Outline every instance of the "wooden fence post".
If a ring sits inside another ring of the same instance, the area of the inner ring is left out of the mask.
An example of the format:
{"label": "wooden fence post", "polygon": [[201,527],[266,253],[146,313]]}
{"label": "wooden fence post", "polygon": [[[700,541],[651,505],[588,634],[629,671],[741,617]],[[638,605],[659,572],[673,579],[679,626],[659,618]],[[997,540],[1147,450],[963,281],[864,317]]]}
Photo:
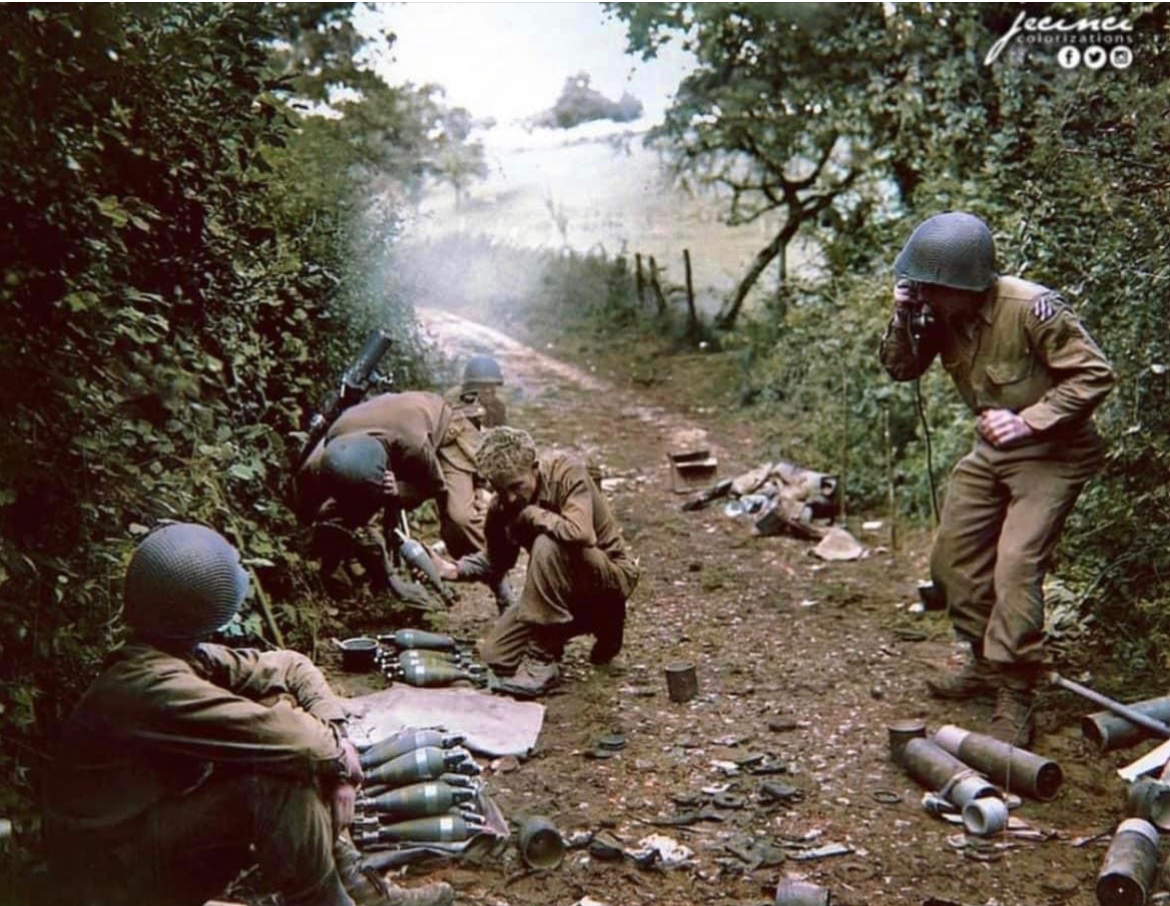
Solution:
{"label": "wooden fence post", "polygon": [[657,314],[662,317],[666,311],[666,300],[658,279],[658,268],[654,256],[649,256],[649,280],[651,288],[655,296],[657,304]]}
{"label": "wooden fence post", "polygon": [[687,334],[692,340],[698,337],[699,327],[693,287],[692,270],[690,254],[688,249],[683,250],[685,273],[685,284],[688,309],[688,319]]}
{"label": "wooden fence post", "polygon": [[645,301],[644,292],[644,284],[642,264],[642,257],[640,253],[635,253],[636,273],[636,292],[639,306],[643,306]]}

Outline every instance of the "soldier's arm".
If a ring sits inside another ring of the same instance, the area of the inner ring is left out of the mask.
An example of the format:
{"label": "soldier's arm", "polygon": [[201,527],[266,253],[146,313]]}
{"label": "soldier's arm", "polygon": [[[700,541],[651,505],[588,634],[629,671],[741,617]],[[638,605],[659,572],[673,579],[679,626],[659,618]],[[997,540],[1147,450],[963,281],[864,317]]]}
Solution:
{"label": "soldier's arm", "polygon": [[1033,300],[1025,319],[1025,328],[1034,351],[1057,381],[1040,400],[1019,412],[1020,417],[1035,431],[1044,431],[1065,423],[1085,420],[1115,386],[1116,378],[1112,367],[1080,321],[1057,293],[1046,293]]}
{"label": "soldier's arm", "polygon": [[345,772],[344,751],[337,729],[324,720],[281,701],[271,707],[240,695],[188,671],[164,673],[151,679],[150,686],[141,690],[146,709],[136,720],[130,735],[156,748],[206,761],[254,766],[259,769],[310,777],[339,777]]}
{"label": "soldier's arm", "polygon": [[329,685],[319,668],[306,655],[290,650],[282,650],[261,652],[253,649],[236,649],[218,645],[200,645],[195,656],[197,671],[211,681],[244,697],[255,699],[286,693],[292,696],[303,710],[324,722],[341,721],[347,716],[344,707]]}
{"label": "soldier's arm", "polygon": [[585,465],[574,461],[558,469],[559,474],[552,476],[557,488],[558,513],[533,505],[525,507],[520,517],[527,519],[535,530],[565,544],[587,547],[596,546],[597,538],[594,523],[592,488]]}
{"label": "soldier's arm", "polygon": [[937,326],[925,328],[917,337],[912,331],[908,313],[896,307],[881,341],[878,357],[887,372],[895,381],[910,381],[922,375],[930,366],[938,352]]}
{"label": "soldier's arm", "polygon": [[494,504],[489,508],[485,521],[485,550],[464,556],[456,564],[457,573],[456,577],[458,581],[489,580],[503,578],[515,564],[519,556],[520,547],[512,538],[508,530],[508,518],[502,510]]}

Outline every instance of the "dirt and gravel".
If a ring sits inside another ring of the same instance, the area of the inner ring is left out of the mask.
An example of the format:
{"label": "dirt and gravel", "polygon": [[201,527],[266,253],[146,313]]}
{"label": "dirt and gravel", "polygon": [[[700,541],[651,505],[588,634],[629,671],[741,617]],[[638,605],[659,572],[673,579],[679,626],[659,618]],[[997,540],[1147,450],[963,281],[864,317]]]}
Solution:
{"label": "dirt and gravel", "polygon": [[[784,452],[762,446],[748,421],[693,409],[684,383],[670,381],[668,360],[655,363],[661,379],[646,387],[617,374],[590,373],[447,313],[424,312],[424,322],[440,347],[455,358],[490,351],[503,365],[511,424],[530,430],[541,445],[573,449],[602,468],[607,493],[643,574],[630,609],[620,670],[590,668],[587,639],[570,643],[558,694],[550,696],[538,746],[529,759],[486,766],[490,792],[506,815],[548,814],[576,845],[556,871],[526,872],[513,847],[484,864],[434,863],[408,870],[405,884],[429,875],[451,881],[462,904],[757,904],[771,901],[780,878],[799,877],[831,889],[834,904],[939,904],[1021,906],[1095,904],[1094,886],[1112,828],[1123,815],[1123,785],[1113,771],[1145,749],[1098,755],[1081,739],[1077,720],[1089,707],[1060,690],[1044,693],[1037,751],[1061,764],[1066,780],[1056,801],[1026,802],[1014,813],[1032,833],[979,840],[923,810],[921,788],[889,760],[886,727],[899,718],[921,718],[931,731],[948,722],[983,730],[990,719],[990,704],[940,705],[922,692],[923,677],[956,664],[959,656],[943,616],[909,611],[925,569],[926,535],[905,538],[895,554],[884,529],[863,532],[861,524],[884,514],[850,513],[849,528],[868,550],[858,562],[826,562],[810,557],[811,543],[797,538],[753,536],[750,520],[725,516],[720,506],[684,513],[672,488],[667,453],[702,444],[719,458],[719,477],[732,477]],[[589,850],[589,837],[635,852],[652,833],[668,837],[691,854],[673,868]],[[450,630],[473,638],[487,627],[495,609],[484,590],[469,587],[449,617]],[[676,705],[667,695],[663,666],[680,660],[696,665],[699,692],[692,701]],[[598,740],[618,733],[625,747],[598,758]]]}

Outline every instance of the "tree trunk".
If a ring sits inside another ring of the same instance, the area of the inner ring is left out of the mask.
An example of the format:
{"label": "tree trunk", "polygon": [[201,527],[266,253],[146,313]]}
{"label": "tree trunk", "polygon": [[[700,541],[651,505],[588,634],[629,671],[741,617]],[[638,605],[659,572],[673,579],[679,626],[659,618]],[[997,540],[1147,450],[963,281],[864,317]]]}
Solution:
{"label": "tree trunk", "polygon": [[[722,330],[729,330],[733,328],[748,294],[763,272],[778,254],[783,254],[788,244],[796,233],[799,226],[799,220],[795,221],[789,218],[784,227],[770,243],[756,255],[750,268],[737,287],[732,297],[724,306],[716,317],[715,326]],[[780,291],[783,292],[785,286],[781,285]]]}

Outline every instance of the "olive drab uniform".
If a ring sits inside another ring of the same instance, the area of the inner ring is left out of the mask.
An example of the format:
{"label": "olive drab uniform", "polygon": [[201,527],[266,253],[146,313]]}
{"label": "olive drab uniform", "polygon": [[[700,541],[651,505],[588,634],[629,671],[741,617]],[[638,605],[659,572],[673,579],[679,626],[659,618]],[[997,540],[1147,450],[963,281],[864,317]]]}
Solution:
{"label": "olive drab uniform", "polygon": [[484,549],[483,508],[477,505],[475,490],[475,453],[480,431],[438,394],[419,391],[379,394],[343,412],[329,429],[321,443],[309,456],[302,470],[301,495],[311,499],[304,509],[311,511],[324,494],[317,479],[325,446],[338,437],[362,432],[380,440],[386,448],[388,465],[395,474],[404,508],[410,510],[433,498],[439,510],[441,538],[455,557]]}
{"label": "olive drab uniform", "polygon": [[529,551],[527,573],[519,601],[505,610],[481,644],[480,655],[499,674],[514,671],[534,640],[547,654],[559,657],[567,640],[575,635],[592,634],[620,646],[626,601],[635,589],[640,573],[637,563],[627,554],[618,524],[606,500],[581,461],[571,455],[556,453],[539,457],[537,499],[526,509],[539,511],[522,527],[495,504],[488,510],[486,525],[487,544],[485,553],[462,558],[458,563],[459,577],[466,580],[505,574],[515,563],[522,547]]}
{"label": "olive drab uniform", "polygon": [[180,657],[145,643],[130,642],[115,650],[64,726],[45,783],[44,827],[48,854],[60,882],[79,896],[62,895],[59,901],[113,904],[201,904],[222,891],[241,870],[258,861],[267,881],[288,894],[312,894],[333,872],[334,827],[317,783],[340,776],[342,753],[338,726],[347,716],[318,669],[304,656],[292,651],[256,652],[206,644]]}
{"label": "olive drab uniform", "polygon": [[507,424],[507,405],[500,397],[497,385],[461,385],[446,391],[445,398],[456,412],[461,412],[480,428],[486,429]]}
{"label": "olive drab uniform", "polygon": [[932,580],[943,590],[954,628],[962,638],[980,647],[988,661],[1004,664],[1037,664],[1041,659],[1044,621],[1043,578],[1064,523],[1086,481],[1101,467],[1103,448],[1090,416],[1116,383],[1112,368],[1076,316],[1058,295],[1042,286],[1015,277],[999,277],[976,316],[954,333],[935,322],[916,341],[905,327],[890,326],[882,342],[880,360],[894,380],[909,381],[921,375],[937,356],[972,412],[1006,408],[1018,414],[1036,434],[1007,448],[996,448],[978,435],[972,450],[959,461],[952,473],[931,559]]}

